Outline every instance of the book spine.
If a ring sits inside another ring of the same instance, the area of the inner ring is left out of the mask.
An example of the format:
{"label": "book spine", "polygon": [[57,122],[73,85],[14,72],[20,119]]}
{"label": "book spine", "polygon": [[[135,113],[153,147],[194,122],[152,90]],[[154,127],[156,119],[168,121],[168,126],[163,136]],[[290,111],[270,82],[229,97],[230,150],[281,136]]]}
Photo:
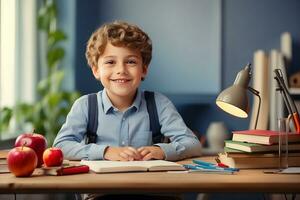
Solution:
{"label": "book spine", "polygon": [[258,109],[258,105],[259,103],[258,98],[255,97],[253,100],[252,112],[251,116],[250,125],[249,129],[256,129],[267,130],[268,126],[269,110],[269,78],[268,73],[269,69],[267,56],[265,52],[263,50],[259,50],[254,53],[254,57],[253,61],[254,65],[253,72],[253,88],[259,91],[260,91],[261,103],[260,111],[257,126],[256,128],[255,125]]}

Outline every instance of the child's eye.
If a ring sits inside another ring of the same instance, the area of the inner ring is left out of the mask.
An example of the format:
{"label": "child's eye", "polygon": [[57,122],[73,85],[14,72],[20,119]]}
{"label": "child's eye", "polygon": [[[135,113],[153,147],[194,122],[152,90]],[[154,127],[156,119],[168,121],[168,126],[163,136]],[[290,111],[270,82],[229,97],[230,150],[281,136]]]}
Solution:
{"label": "child's eye", "polygon": [[127,64],[134,65],[138,64],[137,63],[137,61],[135,60],[129,60],[128,59]]}
{"label": "child's eye", "polygon": [[108,60],[104,62],[104,64],[109,65],[113,65],[115,62],[112,60]]}

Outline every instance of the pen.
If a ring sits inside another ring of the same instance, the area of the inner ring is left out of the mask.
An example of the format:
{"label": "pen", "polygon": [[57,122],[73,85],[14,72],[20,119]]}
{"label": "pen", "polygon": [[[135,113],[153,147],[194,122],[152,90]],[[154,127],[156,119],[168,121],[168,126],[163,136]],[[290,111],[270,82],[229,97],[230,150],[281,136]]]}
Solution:
{"label": "pen", "polygon": [[204,169],[213,169],[220,170],[235,171],[239,171],[239,169],[237,168],[228,168],[230,167],[225,168],[216,166],[217,165],[211,166],[207,166],[195,165],[197,166]]}
{"label": "pen", "polygon": [[203,166],[216,166],[214,165],[216,164],[207,162],[200,160],[193,160],[193,163]]}
{"label": "pen", "polygon": [[203,165],[199,165],[199,164],[194,165],[188,164],[184,164],[186,165],[182,165],[187,169],[198,170],[210,170],[223,171],[226,170],[224,171],[229,171],[236,172],[240,170],[237,168],[224,168],[213,165],[210,166],[206,165],[207,166]]}
{"label": "pen", "polygon": [[211,163],[199,160],[193,160],[193,164],[194,163],[199,167],[207,169],[217,169],[222,170],[235,171],[239,171],[239,169],[237,168],[221,167],[213,163]]}
{"label": "pen", "polygon": [[197,170],[212,169],[216,169],[216,168],[208,166],[203,166],[188,164],[184,164],[183,166],[187,169]]}
{"label": "pen", "polygon": [[195,165],[187,164],[182,165],[187,169],[188,169],[190,173],[196,172],[211,173],[217,173],[228,174],[232,174],[236,171],[230,170],[226,170],[223,168],[203,168],[199,166]]}
{"label": "pen", "polygon": [[189,170],[188,173],[205,173],[220,174],[234,174],[234,171],[224,170],[208,169],[199,169],[197,170]]}
{"label": "pen", "polygon": [[183,167],[187,168],[185,169],[190,169],[195,170],[202,169],[202,168],[194,165],[188,164],[183,164]]}

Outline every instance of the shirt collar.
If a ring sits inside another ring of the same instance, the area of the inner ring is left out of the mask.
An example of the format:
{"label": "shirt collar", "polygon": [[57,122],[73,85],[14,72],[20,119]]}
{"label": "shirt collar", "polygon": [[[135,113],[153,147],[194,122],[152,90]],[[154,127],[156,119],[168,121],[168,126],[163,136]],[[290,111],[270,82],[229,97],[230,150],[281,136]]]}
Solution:
{"label": "shirt collar", "polygon": [[140,89],[138,89],[137,92],[135,99],[132,105],[132,107],[135,107],[137,111],[138,111],[141,105],[141,100],[142,100],[141,96],[142,98],[142,93]]}
{"label": "shirt collar", "polygon": [[103,89],[102,95],[103,109],[106,114],[107,114],[110,109],[113,109],[113,106],[108,96],[107,95],[106,91],[107,90]]}
{"label": "shirt collar", "polygon": [[[102,96],[103,107],[104,111],[106,114],[111,110],[115,109],[115,108],[111,102],[108,96],[107,97],[106,89],[103,89]],[[135,107],[137,111],[139,110],[141,103],[142,97],[141,99],[142,94],[141,90],[138,89],[137,92],[137,94],[133,103],[129,108],[130,109],[134,107]]]}

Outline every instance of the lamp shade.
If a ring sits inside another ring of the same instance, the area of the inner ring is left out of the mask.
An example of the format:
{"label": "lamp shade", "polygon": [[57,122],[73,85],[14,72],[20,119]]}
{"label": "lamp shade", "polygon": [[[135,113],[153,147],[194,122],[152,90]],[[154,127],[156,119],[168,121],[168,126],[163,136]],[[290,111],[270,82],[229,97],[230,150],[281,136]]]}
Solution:
{"label": "lamp shade", "polygon": [[243,118],[247,118],[248,117],[249,109],[249,105],[247,93],[249,81],[250,81],[250,64],[248,64],[244,69],[239,72],[237,76],[233,85],[222,91],[219,95],[216,100],[216,104],[223,110],[228,113],[237,117]]}
{"label": "lamp shade", "polygon": [[247,89],[243,88],[238,85],[234,85],[222,91],[217,98],[216,103],[221,109],[228,113],[237,117],[243,118],[247,118],[248,116],[249,110],[249,106],[247,93]]}

